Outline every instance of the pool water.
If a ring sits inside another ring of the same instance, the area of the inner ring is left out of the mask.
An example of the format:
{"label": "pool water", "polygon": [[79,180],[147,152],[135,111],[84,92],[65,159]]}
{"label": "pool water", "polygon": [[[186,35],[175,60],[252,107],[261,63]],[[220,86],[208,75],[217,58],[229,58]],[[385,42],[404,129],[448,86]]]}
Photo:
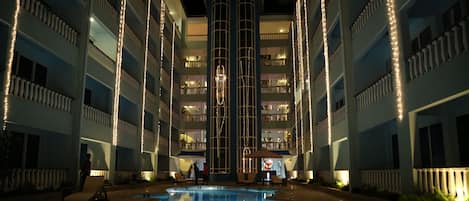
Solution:
{"label": "pool water", "polygon": [[269,189],[259,189],[237,188],[233,187],[213,186],[192,186],[190,187],[182,187],[172,188],[166,189],[167,193],[163,194],[144,195],[144,197],[149,198],[154,198],[158,199],[162,201],[269,201],[267,198],[272,196],[276,191]]}

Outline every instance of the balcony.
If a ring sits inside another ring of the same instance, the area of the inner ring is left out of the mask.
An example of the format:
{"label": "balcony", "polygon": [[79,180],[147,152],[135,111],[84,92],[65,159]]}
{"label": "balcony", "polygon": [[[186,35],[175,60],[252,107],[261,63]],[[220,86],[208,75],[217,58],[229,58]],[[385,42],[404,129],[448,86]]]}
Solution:
{"label": "balcony", "polygon": [[137,127],[134,125],[125,121],[119,119],[118,126],[117,144],[120,146],[127,147],[125,148],[135,149],[140,140],[137,136]]}
{"label": "balcony", "polygon": [[291,142],[284,141],[280,142],[266,141],[262,141],[262,148],[266,149],[270,151],[286,151],[290,150],[293,147]]}
{"label": "balcony", "polygon": [[393,79],[392,72],[388,72],[379,78],[368,87],[366,88],[360,92],[355,96],[358,110],[362,110],[366,108],[372,104],[377,102],[383,98],[384,97],[392,93],[394,89],[393,86]]}
{"label": "balcony", "polygon": [[156,141],[154,133],[155,132],[145,129],[143,135],[143,150],[153,152],[155,149],[155,145]]}
{"label": "balcony", "polygon": [[288,40],[289,38],[289,37],[288,33],[271,33],[267,34],[261,34],[260,36],[260,40]]}
{"label": "balcony", "polygon": [[334,125],[339,123],[343,121],[344,119],[345,121],[346,112],[345,108],[347,107],[343,107],[339,109],[333,113],[333,123]]}
{"label": "balcony", "polygon": [[188,122],[205,122],[207,121],[207,117],[206,114],[195,114],[191,115],[183,115],[183,121]]}
{"label": "balcony", "polygon": [[56,14],[45,4],[39,0],[21,0],[21,7],[26,11],[32,15],[36,17],[43,23],[67,40],[67,41],[74,46],[78,46],[78,32],[68,24],[61,18]]}
{"label": "balcony", "polygon": [[180,149],[183,151],[205,151],[206,149],[206,142],[187,142],[181,141],[179,145]]}
{"label": "balcony", "polygon": [[362,11],[352,25],[351,30],[353,35],[354,34],[358,32],[361,31],[368,21],[373,15],[379,7],[385,3],[385,0],[369,0],[365,7],[364,7]]}
{"label": "balcony", "polygon": [[424,48],[419,51],[414,55],[413,55],[407,60],[407,64],[409,71],[409,77],[411,81],[416,79],[433,70],[445,63],[452,61],[456,57],[465,52],[469,49],[469,36],[468,23],[469,19],[466,18],[453,27],[442,34]]}
{"label": "balcony", "polygon": [[205,95],[207,92],[207,87],[182,87],[181,90],[181,95]]}
{"label": "balcony", "polygon": [[140,82],[128,73],[122,68],[121,69],[122,80],[127,83],[133,88],[136,90],[138,90],[140,85],[139,83]]}
{"label": "balcony", "polygon": [[83,117],[96,123],[109,128],[112,126],[111,115],[111,114],[106,113],[91,106],[85,105],[83,107]]}
{"label": "balcony", "polygon": [[275,94],[283,94],[290,93],[290,87],[288,86],[263,86],[261,89],[261,93],[264,94],[272,93]]}
{"label": "balcony", "polygon": [[10,93],[8,94],[30,101],[58,110],[70,113],[71,109],[72,98],[66,96],[54,91],[18,77],[12,75],[11,80]]}

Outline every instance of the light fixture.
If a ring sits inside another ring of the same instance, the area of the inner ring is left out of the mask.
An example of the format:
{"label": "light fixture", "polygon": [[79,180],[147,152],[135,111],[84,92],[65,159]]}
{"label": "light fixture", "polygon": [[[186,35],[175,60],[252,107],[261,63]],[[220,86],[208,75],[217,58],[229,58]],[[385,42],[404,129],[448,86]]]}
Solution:
{"label": "light fixture", "polygon": [[174,15],[174,12],[172,11],[169,12],[170,15]]}
{"label": "light fixture", "polygon": [[14,10],[12,19],[13,19],[11,26],[10,35],[10,39],[8,44],[8,48],[7,63],[4,76],[4,85],[5,87],[3,93],[4,91],[3,98],[3,112],[2,127],[2,131],[6,131],[6,122],[8,118],[9,103],[8,100],[8,94],[10,90],[11,74],[13,62],[14,52],[16,42],[17,32],[18,23],[18,19],[20,8],[20,0],[16,0],[15,3],[15,10]]}
{"label": "light fixture", "polygon": [[96,20],[92,17],[90,17],[90,22],[94,22]]}
{"label": "light fixture", "polygon": [[284,29],[280,29],[279,31],[280,33],[284,33],[286,31]]}

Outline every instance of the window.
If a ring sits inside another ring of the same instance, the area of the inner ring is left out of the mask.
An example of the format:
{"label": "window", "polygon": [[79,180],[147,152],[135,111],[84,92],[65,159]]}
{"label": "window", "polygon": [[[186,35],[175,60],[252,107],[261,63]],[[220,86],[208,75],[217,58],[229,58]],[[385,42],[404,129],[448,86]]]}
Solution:
{"label": "window", "polygon": [[31,81],[32,79],[33,61],[25,57],[21,56],[20,55],[20,60],[19,64],[18,73],[17,75],[22,78],[26,80]]}
{"label": "window", "polygon": [[35,69],[34,81],[37,85],[38,84],[42,86],[45,86],[47,81],[47,68],[44,66],[40,64],[36,64]]}
{"label": "window", "polygon": [[89,89],[85,89],[84,102],[85,105],[91,105],[91,101],[92,91]]}
{"label": "window", "polygon": [[443,136],[442,123],[437,123],[439,124],[434,124],[430,126],[421,128],[419,130],[421,159],[423,167],[440,167],[444,166],[446,162],[445,157],[445,153],[443,141]]}

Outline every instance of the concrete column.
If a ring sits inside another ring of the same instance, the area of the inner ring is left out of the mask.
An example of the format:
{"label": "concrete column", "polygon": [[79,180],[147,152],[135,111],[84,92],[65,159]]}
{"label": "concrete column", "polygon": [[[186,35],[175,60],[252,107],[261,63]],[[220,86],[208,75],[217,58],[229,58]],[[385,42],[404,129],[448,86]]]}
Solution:
{"label": "concrete column", "polygon": [[79,172],[80,160],[80,142],[82,121],[82,110],[83,106],[84,92],[86,84],[86,73],[88,53],[88,43],[89,39],[90,23],[91,1],[84,1],[83,6],[84,4],[83,11],[79,17],[80,21],[80,27],[78,28],[79,34],[79,40],[78,47],[79,51],[78,62],[75,67],[74,86],[74,97],[76,97],[72,102],[71,114],[73,116],[71,141],[69,153],[71,154],[68,163],[69,170],[67,175],[69,179],[72,183],[79,184],[78,176]]}

